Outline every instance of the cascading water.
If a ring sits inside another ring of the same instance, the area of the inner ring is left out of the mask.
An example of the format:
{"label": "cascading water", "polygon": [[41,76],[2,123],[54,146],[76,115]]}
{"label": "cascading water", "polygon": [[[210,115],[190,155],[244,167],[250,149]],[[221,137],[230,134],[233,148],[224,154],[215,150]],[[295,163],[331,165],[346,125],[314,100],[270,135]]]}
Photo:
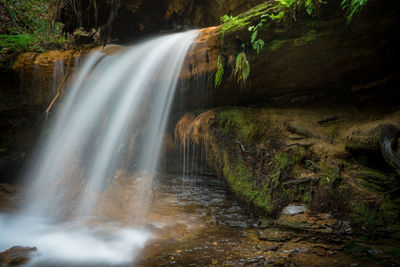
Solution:
{"label": "cascading water", "polygon": [[[32,165],[27,172],[30,190],[20,214],[12,217],[4,215],[0,216],[0,252],[14,245],[27,246],[37,246],[40,253],[32,263],[45,262],[66,262],[92,264],[118,264],[130,262],[151,235],[143,228],[151,190],[152,179],[156,170],[162,139],[179,74],[186,54],[197,34],[195,30],[156,38],[110,56],[106,56],[100,52],[95,52],[88,56],[68,91],[54,125],[45,137]],[[98,205],[107,204],[102,197],[116,178],[121,169],[131,177],[132,186],[128,196],[129,215],[123,226],[114,222],[98,223],[99,217],[104,215]]]}

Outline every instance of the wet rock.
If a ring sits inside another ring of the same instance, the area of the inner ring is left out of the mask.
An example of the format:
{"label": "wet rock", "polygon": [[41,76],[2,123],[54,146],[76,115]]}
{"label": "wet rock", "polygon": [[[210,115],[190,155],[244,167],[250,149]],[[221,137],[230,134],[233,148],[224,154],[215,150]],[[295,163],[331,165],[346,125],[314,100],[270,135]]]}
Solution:
{"label": "wet rock", "polygon": [[243,209],[239,206],[234,206],[230,207],[227,211],[229,213],[237,213],[243,211]]}
{"label": "wet rock", "polygon": [[8,184],[2,183],[0,185],[0,191],[2,191],[8,193],[13,193],[17,190],[12,186]]}
{"label": "wet rock", "polygon": [[265,265],[268,261],[268,259],[264,256],[260,255],[262,256],[251,257],[253,258],[249,258],[244,262],[247,264],[249,264],[253,266],[265,266],[264,263]]}
{"label": "wet rock", "polygon": [[308,210],[307,209],[304,205],[292,204],[291,204],[287,206],[282,210],[282,214],[289,215],[295,215],[301,213],[303,213]]}
{"label": "wet rock", "polygon": [[261,240],[265,241],[280,242],[287,241],[293,238],[293,237],[292,233],[279,230],[280,229],[273,229],[269,228],[271,229],[260,230],[258,233],[258,238]]}
{"label": "wet rock", "polygon": [[0,254],[0,263],[5,266],[10,265],[21,265],[25,264],[29,261],[32,254],[33,253],[37,251],[37,247],[27,247],[15,246],[1,253]]}
{"label": "wet rock", "polygon": [[235,228],[244,229],[248,228],[248,226],[246,222],[242,221],[225,221],[222,223],[230,227],[231,228]]}
{"label": "wet rock", "polygon": [[273,221],[271,219],[267,218],[263,218],[259,221],[258,226],[259,229],[264,229],[271,226],[273,223]]}

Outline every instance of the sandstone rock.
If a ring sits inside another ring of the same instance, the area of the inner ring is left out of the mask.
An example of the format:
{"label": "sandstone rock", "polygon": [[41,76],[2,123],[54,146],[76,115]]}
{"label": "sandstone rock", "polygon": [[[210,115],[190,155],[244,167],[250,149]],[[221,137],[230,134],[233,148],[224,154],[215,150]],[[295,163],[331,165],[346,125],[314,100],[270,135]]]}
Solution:
{"label": "sandstone rock", "polygon": [[25,247],[15,246],[1,253],[0,254],[0,262],[4,265],[21,265],[26,264],[29,260],[32,254],[33,253],[37,251],[37,247]]}
{"label": "sandstone rock", "polygon": [[1,183],[0,186],[0,191],[3,191],[7,193],[13,193],[17,190],[12,186],[10,185],[5,183]]}
{"label": "sandstone rock", "polygon": [[278,229],[268,228],[270,229],[260,230],[258,233],[258,237],[259,239],[264,241],[281,242],[290,240],[293,236],[292,233],[288,232],[282,231]]}

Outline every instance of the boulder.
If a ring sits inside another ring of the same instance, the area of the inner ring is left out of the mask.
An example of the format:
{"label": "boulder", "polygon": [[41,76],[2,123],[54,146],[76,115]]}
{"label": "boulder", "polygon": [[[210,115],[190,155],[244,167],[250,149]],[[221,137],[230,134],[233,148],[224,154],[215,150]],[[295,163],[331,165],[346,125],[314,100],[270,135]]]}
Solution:
{"label": "boulder", "polygon": [[291,204],[282,209],[282,214],[289,215],[295,215],[301,213],[303,213],[308,210],[307,209],[304,205],[292,204]]}
{"label": "boulder", "polygon": [[33,253],[37,251],[37,247],[27,247],[15,246],[5,251],[0,253],[0,262],[1,264],[6,266],[11,265],[22,265],[27,263],[30,259]]}

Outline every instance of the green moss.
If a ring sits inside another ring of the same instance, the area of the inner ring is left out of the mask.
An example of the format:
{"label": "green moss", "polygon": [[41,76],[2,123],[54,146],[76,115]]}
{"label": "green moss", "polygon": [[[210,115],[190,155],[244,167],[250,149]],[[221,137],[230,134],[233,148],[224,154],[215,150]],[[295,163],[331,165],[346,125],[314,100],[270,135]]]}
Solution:
{"label": "green moss", "polygon": [[251,116],[245,110],[237,108],[232,108],[218,112],[218,129],[222,131],[225,134],[230,135],[234,138],[243,141],[248,141],[254,138],[258,131],[257,125],[253,122]]}
{"label": "green moss", "polygon": [[245,125],[238,130],[237,137],[242,140],[247,138],[247,137],[252,135],[256,128],[256,125],[253,123],[249,123],[251,124]]}
{"label": "green moss", "polygon": [[220,20],[224,23],[221,27],[221,34],[223,39],[225,33],[230,32],[234,32],[239,30],[244,29],[249,25],[256,19],[257,19],[262,15],[273,11],[276,6],[276,4],[272,2],[266,2],[255,7],[240,15],[235,17],[226,15],[222,16]]}
{"label": "green moss", "polygon": [[375,210],[371,209],[366,205],[362,203],[359,203],[354,206],[352,216],[353,222],[359,226],[364,227],[368,227],[376,223],[377,218],[378,214]]}
{"label": "green moss", "polygon": [[307,34],[295,40],[295,44],[299,46],[302,46],[310,43],[317,39],[318,34],[317,33],[315,30],[310,30]]}
{"label": "green moss", "polygon": [[235,163],[231,163],[227,154],[225,153],[223,163],[224,164],[223,171],[224,176],[227,180],[236,196],[237,196],[244,201],[253,205],[258,209],[262,210],[268,213],[271,213],[273,209],[271,202],[271,194],[268,188],[265,184],[257,185],[254,180],[251,169],[245,166],[243,162],[239,158]]}
{"label": "green moss", "polygon": [[320,185],[323,185],[327,183],[334,183],[336,180],[341,178],[338,172],[338,168],[326,162],[325,162],[321,164],[322,166],[321,174],[322,174],[321,178],[319,182]]}
{"label": "green moss", "polygon": [[387,198],[380,206],[376,207],[370,207],[365,203],[357,203],[353,208],[352,219],[355,224],[368,230],[372,234],[378,231],[383,230],[392,233],[396,233],[400,230],[399,219],[399,205],[392,201]]}
{"label": "green moss", "polygon": [[312,198],[311,193],[310,191],[305,191],[303,194],[302,198],[302,202],[305,204],[307,204],[307,205],[311,203]]}
{"label": "green moss", "polygon": [[270,51],[272,51],[272,52],[276,50],[286,43],[288,41],[286,40],[276,40],[269,42],[268,46]]}
{"label": "green moss", "polygon": [[339,128],[338,126],[334,126],[332,127],[331,127],[328,133],[328,134],[332,139],[338,136],[338,132]]}
{"label": "green moss", "polygon": [[362,175],[367,177],[376,178],[382,180],[386,180],[389,178],[386,175],[379,172],[375,170],[363,170],[365,171],[361,171],[361,173]]}
{"label": "green moss", "polygon": [[278,187],[280,183],[280,179],[283,173],[287,171],[293,164],[286,153],[279,153],[276,157],[274,163],[274,173],[270,176],[269,183],[273,188],[277,188]]}

